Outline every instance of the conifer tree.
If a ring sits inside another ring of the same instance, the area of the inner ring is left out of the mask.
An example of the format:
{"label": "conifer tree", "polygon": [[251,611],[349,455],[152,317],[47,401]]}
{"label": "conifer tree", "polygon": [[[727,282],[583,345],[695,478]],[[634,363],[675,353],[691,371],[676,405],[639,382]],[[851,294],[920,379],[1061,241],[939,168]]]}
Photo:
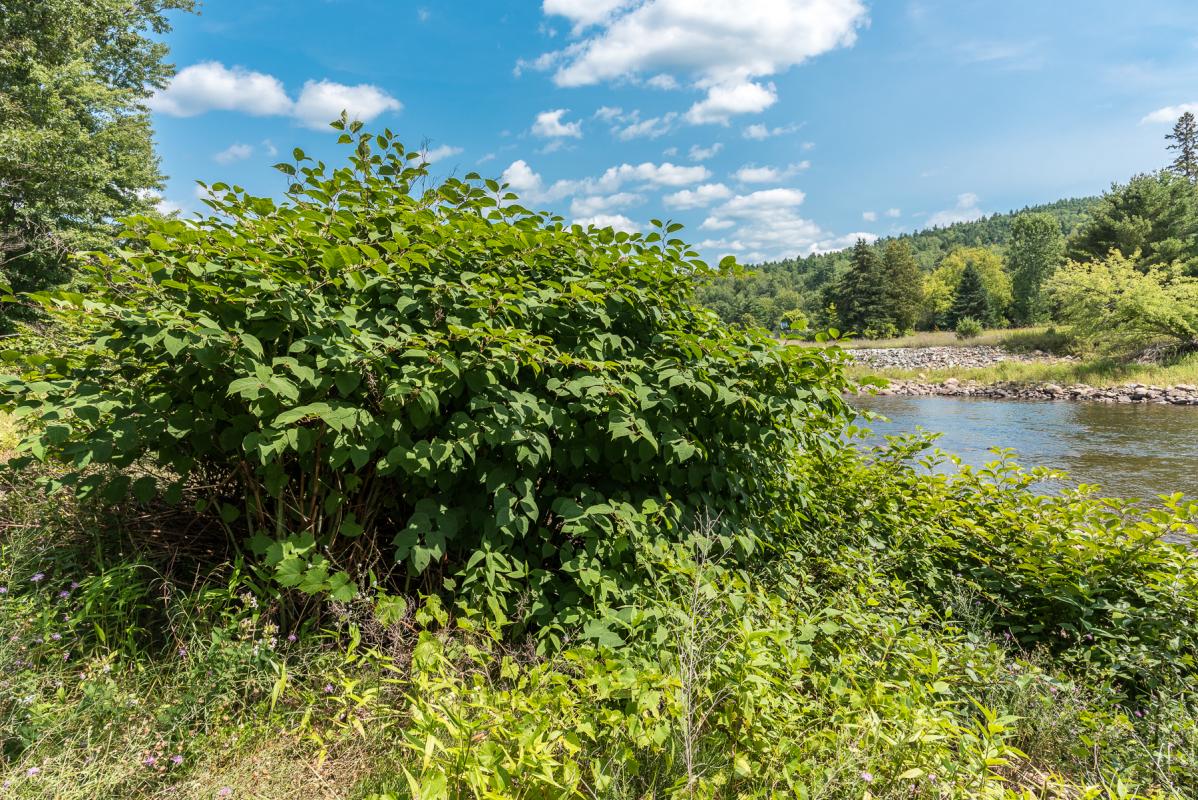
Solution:
{"label": "conifer tree", "polygon": [[1178,120],[1171,131],[1165,138],[1173,142],[1167,146],[1169,150],[1178,152],[1170,168],[1175,172],[1193,182],[1198,181],[1198,125],[1192,112],[1186,111]]}
{"label": "conifer tree", "polygon": [[885,306],[896,328],[901,332],[913,329],[920,312],[923,294],[921,273],[907,240],[891,239],[886,243],[883,255],[884,275],[886,294]]}
{"label": "conifer tree", "polygon": [[886,306],[887,297],[885,274],[883,263],[876,250],[863,239],[859,239],[853,249],[849,266],[836,285],[834,293],[834,300],[842,324],[846,330],[858,333],[881,329],[890,319]]}
{"label": "conifer tree", "polygon": [[1047,306],[1042,290],[1044,284],[1064,259],[1064,242],[1059,223],[1050,215],[1042,213],[1024,213],[1015,218],[1012,224],[1012,232],[1007,254],[1007,268],[1012,277],[1013,303],[1013,317],[1016,322],[1026,325],[1044,321],[1047,316]]}
{"label": "conifer tree", "polygon": [[953,302],[949,314],[949,324],[955,327],[961,319],[972,318],[984,324],[991,324],[993,315],[991,304],[980,274],[974,264],[968,263],[965,268],[956,289]]}

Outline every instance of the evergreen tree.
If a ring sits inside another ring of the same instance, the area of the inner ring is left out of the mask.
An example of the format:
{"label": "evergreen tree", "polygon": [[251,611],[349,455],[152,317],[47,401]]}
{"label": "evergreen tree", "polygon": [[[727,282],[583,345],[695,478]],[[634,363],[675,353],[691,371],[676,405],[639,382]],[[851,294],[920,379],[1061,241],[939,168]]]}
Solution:
{"label": "evergreen tree", "polygon": [[1045,282],[1062,262],[1064,257],[1064,242],[1059,223],[1052,216],[1041,213],[1026,213],[1018,216],[1013,222],[1011,238],[1007,253],[1007,268],[1012,277],[1013,301],[1013,317],[1018,324],[1032,324],[1044,321],[1048,314],[1042,288]]}
{"label": "evergreen tree", "polygon": [[1192,182],[1198,181],[1198,125],[1193,114],[1187,110],[1176,122],[1171,133],[1166,135],[1166,139],[1173,142],[1167,146],[1169,150],[1177,151],[1177,155],[1172,163],[1171,168],[1175,173],[1186,178]]}
{"label": "evergreen tree", "polygon": [[949,314],[949,324],[955,327],[963,318],[972,318],[984,324],[992,324],[992,307],[980,274],[974,264],[968,263],[956,288],[952,305]]}
{"label": "evergreen tree", "polygon": [[922,276],[907,239],[892,239],[886,242],[883,253],[884,277],[886,293],[885,306],[896,328],[901,332],[913,329],[920,313],[922,301]]}
{"label": "evergreen tree", "polygon": [[1113,249],[1129,257],[1138,250],[1141,254],[1138,264],[1142,270],[1179,261],[1191,275],[1198,273],[1198,186],[1168,171],[1134,177],[1125,185],[1114,184],[1092,211],[1090,218],[1068,241],[1068,254],[1073,260],[1090,262],[1105,259]]}
{"label": "evergreen tree", "polygon": [[841,323],[847,331],[862,333],[869,331],[879,331],[891,321],[887,308],[886,276],[883,263],[876,250],[863,239],[859,239],[853,249],[849,265],[835,285],[832,299],[836,306]]}
{"label": "evergreen tree", "polygon": [[173,67],[164,62],[167,50],[160,37],[170,29],[165,14],[170,9],[194,10],[195,0],[0,0],[0,266],[15,288],[35,288],[63,279],[66,254],[75,249],[103,247],[110,239],[113,218],[152,209],[148,194],[162,186],[145,100],[172,75]]}

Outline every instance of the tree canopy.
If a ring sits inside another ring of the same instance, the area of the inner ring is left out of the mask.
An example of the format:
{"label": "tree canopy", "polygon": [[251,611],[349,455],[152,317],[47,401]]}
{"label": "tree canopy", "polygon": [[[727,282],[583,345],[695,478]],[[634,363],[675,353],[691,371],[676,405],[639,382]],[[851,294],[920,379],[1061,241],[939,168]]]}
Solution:
{"label": "tree canopy", "polygon": [[144,103],[154,89],[163,86],[173,70],[165,61],[167,47],[157,38],[169,29],[167,11],[194,9],[194,0],[0,0],[0,265],[17,288],[45,285],[62,279],[65,256],[74,249],[102,245],[112,233],[114,218],[151,208],[150,192],[161,187],[162,178],[153,148],[149,115]]}

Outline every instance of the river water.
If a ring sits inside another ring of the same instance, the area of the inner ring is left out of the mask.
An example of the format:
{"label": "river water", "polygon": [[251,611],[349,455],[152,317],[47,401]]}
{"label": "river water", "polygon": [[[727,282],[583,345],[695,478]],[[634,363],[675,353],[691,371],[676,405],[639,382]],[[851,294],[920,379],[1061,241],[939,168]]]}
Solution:
{"label": "river water", "polygon": [[946,397],[862,396],[850,398],[852,405],[884,414],[890,421],[873,423],[870,427],[879,435],[914,431],[918,426],[943,434],[936,446],[961,457],[967,464],[978,465],[994,459],[989,447],[1010,447],[1016,451],[1021,465],[1059,468],[1068,471],[1073,483],[1100,484],[1104,495],[1145,498],[1179,491],[1198,498],[1198,407],[1159,405],[995,400]]}

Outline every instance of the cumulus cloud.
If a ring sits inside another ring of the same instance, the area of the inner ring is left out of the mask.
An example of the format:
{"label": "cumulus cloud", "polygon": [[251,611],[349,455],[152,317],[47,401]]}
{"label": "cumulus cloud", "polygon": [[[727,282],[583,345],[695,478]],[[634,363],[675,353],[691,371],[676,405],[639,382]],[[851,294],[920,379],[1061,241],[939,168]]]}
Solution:
{"label": "cumulus cloud", "polygon": [[520,194],[538,193],[542,185],[542,178],[523,160],[517,160],[509,165],[502,174],[501,178],[502,182],[508,184],[513,191]]}
{"label": "cumulus cloud", "polygon": [[180,70],[165,88],[155,93],[148,102],[152,110],[172,116],[189,117],[212,111],[236,111],[258,116],[289,116],[307,127],[322,129],[344,110],[353,119],[369,122],[384,112],[401,110],[402,104],[384,90],[371,84],[350,86],[326,80],[305,82],[296,101],[292,101],[279,80],[273,76],[236,66],[229,68],[218,62],[203,62]]}
{"label": "cumulus cloud", "polygon": [[323,129],[344,110],[351,120],[370,121],[387,111],[398,111],[403,107],[400,102],[378,87],[369,84],[345,85],[325,80],[311,81],[306,82],[295,105],[293,116],[304,125],[316,129]]}
{"label": "cumulus cloud", "polygon": [[280,81],[271,75],[247,70],[239,66],[229,68],[218,62],[204,62],[181,69],[165,88],[158,91],[148,101],[152,110],[172,116],[189,117],[216,110],[238,111],[260,116],[289,114],[293,105]]}
{"label": "cumulus cloud", "polygon": [[213,156],[213,160],[221,164],[228,164],[236,161],[248,159],[253,153],[253,147],[249,145],[241,143],[234,143],[225,149],[217,153]]}
{"label": "cumulus cloud", "polygon": [[593,226],[599,228],[611,228],[618,231],[623,231],[631,233],[638,232],[640,229],[638,225],[626,216],[618,214],[613,215],[607,214],[599,214],[587,218],[575,219],[574,223],[584,227]]}
{"label": "cumulus cloud", "polygon": [[423,153],[423,157],[426,162],[431,164],[436,162],[459,154],[463,152],[462,148],[448,145],[442,145],[428,150]]}
{"label": "cumulus cloud", "polygon": [[945,227],[956,223],[977,220],[985,215],[978,206],[979,198],[975,193],[967,192],[958,195],[956,207],[939,211],[929,216],[927,223],[928,227]]}
{"label": "cumulus cloud", "polygon": [[793,163],[784,168],[768,167],[760,167],[752,165],[746,165],[740,168],[734,175],[737,181],[744,183],[777,183],[793,175],[802,170],[809,168],[811,162],[804,161]]}
{"label": "cumulus cloud", "polygon": [[855,233],[840,237],[823,230],[819,225],[801,216],[798,210],[805,198],[803,192],[792,188],[772,188],[734,196],[713,210],[700,226],[703,230],[722,231],[722,238],[705,240],[698,245],[703,249],[722,255],[730,254],[749,262],[841,249],[860,237],[872,241],[878,237],[868,233]]}
{"label": "cumulus cloud", "polygon": [[763,85],[749,81],[742,81],[712,86],[708,91],[707,97],[691,106],[686,115],[687,120],[695,124],[712,123],[727,124],[731,115],[760,112],[777,102],[777,94],[773,83]]}
{"label": "cumulus cloud", "polygon": [[615,195],[625,186],[631,184],[644,187],[680,187],[702,182],[712,175],[705,167],[677,165],[667,162],[659,164],[648,162],[635,165],[626,163],[608,168],[598,177],[559,180],[547,185],[525,160],[516,160],[503,172],[502,179],[525,200],[538,203],[554,203],[570,197],[593,197],[601,195]]}
{"label": "cumulus cloud", "polygon": [[663,199],[664,206],[675,209],[689,209],[706,207],[732,196],[732,191],[722,183],[709,183],[700,186],[692,190],[686,189],[667,195]]}
{"label": "cumulus cloud", "polygon": [[1198,114],[1198,103],[1186,103],[1177,105],[1163,107],[1152,112],[1142,118],[1139,124],[1149,124],[1174,123],[1179,117],[1188,112],[1194,114]]}
{"label": "cumulus cloud", "polygon": [[542,112],[538,114],[532,127],[532,134],[544,138],[559,138],[563,137],[576,138],[582,138],[581,121],[563,122],[562,119],[565,114],[569,113],[569,109],[556,109]]}
{"label": "cumulus cloud", "polygon": [[689,157],[692,161],[703,161],[713,157],[719,153],[723,147],[722,143],[717,142],[706,148],[695,145],[690,148],[688,153]]}
{"label": "cumulus cloud", "polygon": [[761,140],[790,133],[798,130],[800,126],[796,124],[781,126],[770,127],[759,123],[750,125],[744,128],[742,133],[744,138],[752,140]]}
{"label": "cumulus cloud", "polygon": [[608,195],[594,195],[575,198],[571,204],[571,214],[575,217],[593,217],[643,202],[643,196],[635,193],[619,192]]}
{"label": "cumulus cloud", "polygon": [[892,218],[897,218],[901,216],[901,210],[898,208],[891,208],[884,212],[885,216]]}
{"label": "cumulus cloud", "polygon": [[672,130],[677,114],[672,111],[664,115],[630,123],[624,127],[613,129],[617,137],[625,141],[637,138],[658,138],[668,133]]}
{"label": "cumulus cloud", "polygon": [[608,81],[638,81],[651,72],[647,84],[667,88],[682,80],[707,93],[686,115],[694,123],[726,122],[732,114],[758,112],[778,99],[772,86],[754,80],[775,75],[820,54],[855,43],[857,29],[868,20],[864,0],[740,0],[734,4],[725,0],[544,0],[544,13],[569,18],[578,39],[563,49],[545,53],[531,64],[518,65],[554,71],[553,80],[560,86],[586,86]]}
{"label": "cumulus cloud", "polygon": [[878,215],[876,211],[863,211],[862,216],[863,220],[867,222],[876,222],[878,218]]}
{"label": "cumulus cloud", "polygon": [[605,122],[621,119],[625,116],[622,107],[602,106],[594,112],[593,117]]}

